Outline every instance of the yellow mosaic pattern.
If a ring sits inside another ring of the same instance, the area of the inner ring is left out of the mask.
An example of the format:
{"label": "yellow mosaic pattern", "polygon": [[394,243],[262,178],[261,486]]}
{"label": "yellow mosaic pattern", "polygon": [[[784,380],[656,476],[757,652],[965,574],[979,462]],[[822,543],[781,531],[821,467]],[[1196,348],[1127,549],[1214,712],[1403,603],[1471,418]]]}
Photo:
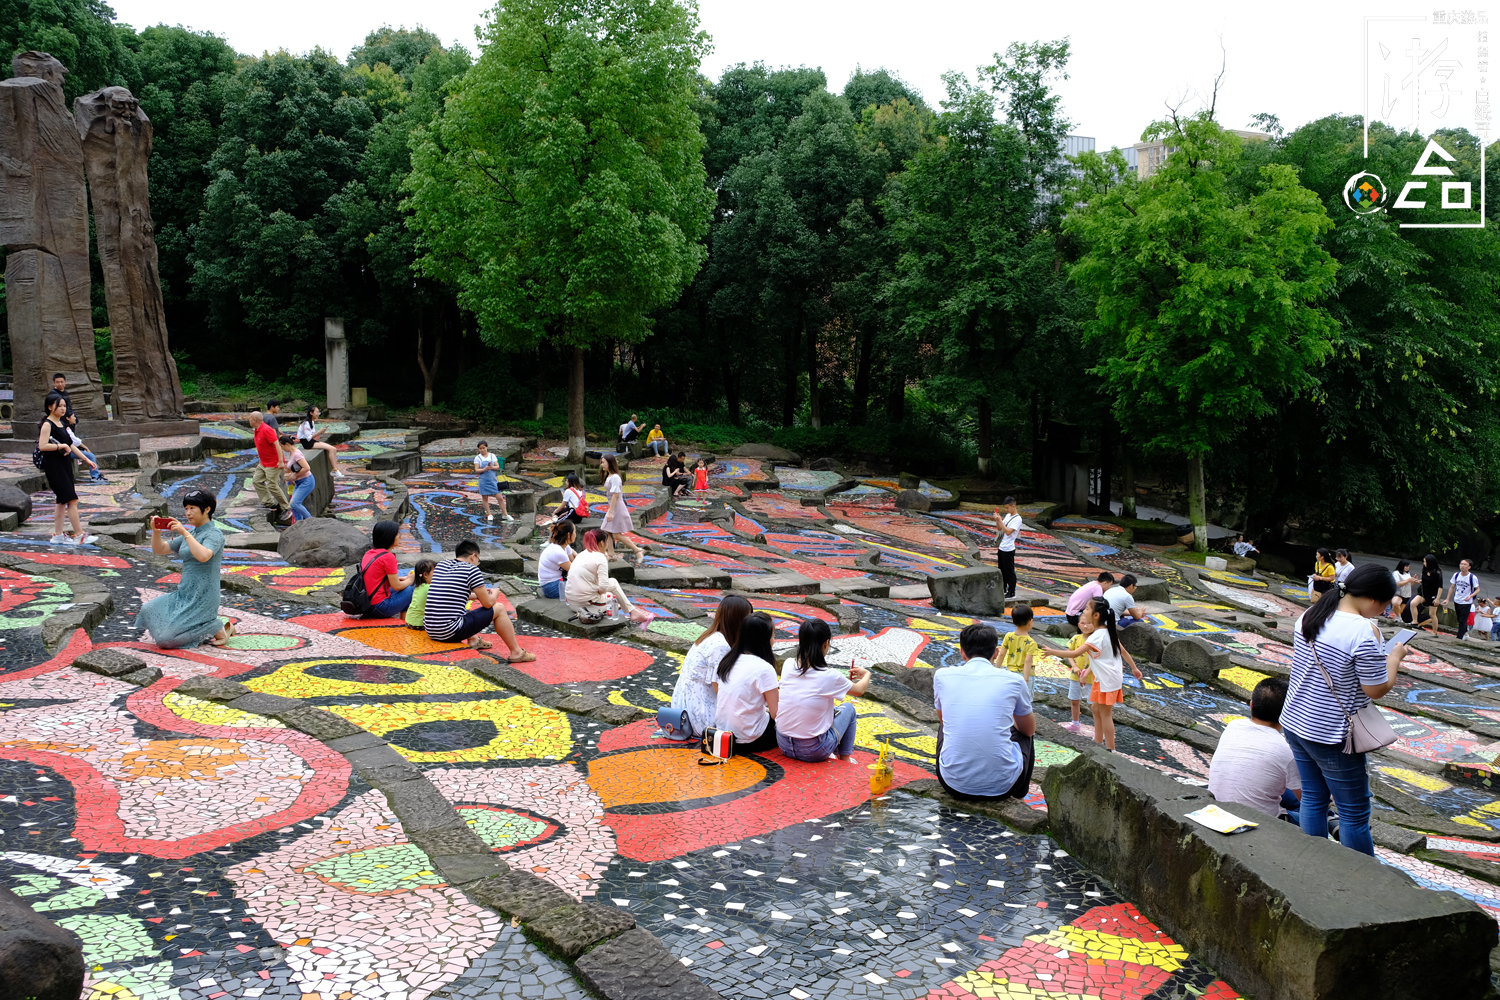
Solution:
{"label": "yellow mosaic pattern", "polygon": [[[500,689],[466,670],[450,663],[428,663],[406,660],[371,658],[367,660],[331,659],[304,660],[286,664],[269,675],[247,681],[246,685],[257,692],[300,698],[339,695],[403,695],[495,692]],[[312,672],[320,669],[346,675],[348,679],[315,676]],[[405,683],[379,683],[382,678],[399,677]]]}
{"label": "yellow mosaic pattern", "polygon": [[929,766],[936,757],[936,739],[886,715],[877,703],[861,699],[852,700],[857,709],[856,734],[856,747],[878,753],[883,741],[877,738],[887,735],[893,754]]}
{"label": "yellow mosaic pattern", "polygon": [[1395,767],[1381,766],[1376,769],[1389,777],[1428,792],[1437,793],[1449,790],[1453,785],[1432,775],[1410,769]]}
{"label": "yellow mosaic pattern", "polygon": [[571,752],[574,744],[567,714],[539,706],[521,695],[509,698],[459,702],[400,702],[388,704],[330,705],[326,709],[375,734],[385,736],[418,724],[448,721],[488,721],[494,724],[496,736],[485,745],[449,751],[417,751],[392,743],[394,749],[415,763],[456,762],[478,762],[495,760],[559,759]]}
{"label": "yellow mosaic pattern", "polygon": [[1260,681],[1265,679],[1268,675],[1242,667],[1233,667],[1220,670],[1219,677],[1248,690],[1252,690]]}
{"label": "yellow mosaic pattern", "polygon": [[285,724],[269,717],[235,710],[225,705],[175,693],[168,693],[163,699],[163,705],[179,717],[200,724],[216,726],[286,729]]}
{"label": "yellow mosaic pattern", "polygon": [[1188,953],[1178,944],[1165,945],[1157,942],[1110,934],[1091,929],[1080,929],[1071,925],[1064,925],[1045,935],[1031,935],[1026,940],[1073,952],[1083,952],[1089,959],[1100,961],[1118,960],[1138,965],[1157,967],[1168,973],[1174,973],[1188,961]]}
{"label": "yellow mosaic pattern", "polygon": [[1017,982],[1010,982],[1007,977],[983,970],[976,970],[953,979],[955,985],[984,1000],[1007,1000],[1015,999],[1038,1000],[1100,1000],[1096,995],[1086,996],[1074,993],[1045,991]]}

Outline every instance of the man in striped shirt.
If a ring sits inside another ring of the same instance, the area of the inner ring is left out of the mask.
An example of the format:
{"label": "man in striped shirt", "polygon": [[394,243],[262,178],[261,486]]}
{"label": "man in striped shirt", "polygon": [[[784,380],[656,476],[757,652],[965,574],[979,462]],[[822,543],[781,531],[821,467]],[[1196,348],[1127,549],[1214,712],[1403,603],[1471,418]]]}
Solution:
{"label": "man in striped shirt", "polygon": [[[424,628],[430,638],[442,642],[463,642],[480,651],[492,648],[492,644],[482,639],[479,634],[491,624],[508,649],[507,661],[514,663],[535,661],[535,654],[521,648],[503,603],[498,600],[500,590],[486,587],[479,565],[480,545],[468,538],[455,548],[455,558],[443,561],[434,570],[427,594],[424,616]],[[467,610],[471,596],[482,607]]]}

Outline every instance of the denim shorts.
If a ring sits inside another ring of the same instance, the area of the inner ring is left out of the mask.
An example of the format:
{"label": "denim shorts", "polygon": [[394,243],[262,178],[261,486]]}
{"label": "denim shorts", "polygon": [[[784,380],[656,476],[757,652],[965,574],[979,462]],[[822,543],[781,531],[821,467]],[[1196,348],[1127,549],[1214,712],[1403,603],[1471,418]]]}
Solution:
{"label": "denim shorts", "polygon": [[1077,679],[1069,678],[1068,699],[1071,701],[1076,701],[1080,702],[1086,700],[1086,692],[1080,684]]}

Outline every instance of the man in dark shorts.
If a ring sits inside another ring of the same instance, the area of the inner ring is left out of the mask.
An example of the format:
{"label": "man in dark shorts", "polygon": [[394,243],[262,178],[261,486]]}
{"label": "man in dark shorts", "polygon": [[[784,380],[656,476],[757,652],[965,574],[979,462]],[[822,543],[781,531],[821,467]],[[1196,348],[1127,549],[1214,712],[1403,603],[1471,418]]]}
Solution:
{"label": "man in dark shorts", "polygon": [[[491,648],[491,644],[479,637],[479,633],[492,625],[508,649],[508,662],[530,662],[536,659],[535,654],[521,648],[503,603],[498,600],[499,590],[486,587],[479,565],[480,546],[470,538],[456,546],[454,558],[441,562],[434,570],[427,593],[424,615],[424,629],[429,637],[440,642],[465,642],[472,648],[482,650]],[[479,602],[482,607],[466,610],[471,597]]]}

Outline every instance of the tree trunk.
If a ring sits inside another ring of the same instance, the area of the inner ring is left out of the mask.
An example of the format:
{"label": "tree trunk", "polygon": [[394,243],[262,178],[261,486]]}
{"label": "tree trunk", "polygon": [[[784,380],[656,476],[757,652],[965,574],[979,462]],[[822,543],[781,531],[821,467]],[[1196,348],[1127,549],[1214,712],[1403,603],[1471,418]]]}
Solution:
{"label": "tree trunk", "polygon": [[905,374],[899,363],[893,360],[890,376],[890,381],[886,408],[888,421],[892,423],[900,423],[904,418],[904,408],[906,384]]}
{"label": "tree trunk", "polygon": [[722,366],[723,382],[729,418],[732,425],[739,426],[741,419],[741,404],[739,378],[731,363],[725,362]]}
{"label": "tree trunk", "polygon": [[1122,445],[1122,517],[1131,518],[1136,518],[1136,493],[1135,470],[1132,453],[1129,445]]}
{"label": "tree trunk", "polygon": [[573,346],[569,374],[568,397],[568,459],[570,463],[582,463],[586,449],[585,422],[584,414],[585,358],[582,346]]}
{"label": "tree trunk", "polygon": [[1187,484],[1189,519],[1193,529],[1195,551],[1205,552],[1207,548],[1207,533],[1205,503],[1205,488],[1203,470],[1203,459],[1201,454],[1187,458]]}
{"label": "tree trunk", "polygon": [[991,406],[987,397],[981,397],[977,402],[978,471],[981,477],[989,478],[992,466],[992,427]]}
{"label": "tree trunk", "polygon": [[417,359],[424,383],[423,406],[429,409],[433,404],[434,385],[440,362],[443,343],[442,331],[440,327],[434,351],[433,361],[429,368],[424,356],[424,311],[419,305],[417,315]]}
{"label": "tree trunk", "polygon": [[537,351],[534,382],[534,420],[539,422],[543,419],[545,407],[546,379],[546,350],[545,345],[539,345]]}
{"label": "tree trunk", "polygon": [[859,356],[854,385],[851,418],[852,425],[862,426],[866,423],[870,390],[872,358],[874,351],[874,324],[861,338]]}
{"label": "tree trunk", "polygon": [[809,401],[810,407],[810,421],[813,429],[821,429],[821,410],[819,392],[817,347],[818,349],[818,335],[816,327],[811,327],[806,330],[807,348],[807,367],[810,391]]}
{"label": "tree trunk", "polygon": [[1115,463],[1116,435],[1116,424],[1112,414],[1106,413],[1102,435],[1100,454],[1100,478],[1099,501],[1102,515],[1109,516],[1113,514],[1111,506],[1112,482]]}
{"label": "tree trunk", "polygon": [[782,427],[791,427],[794,423],[797,394],[797,384],[800,367],[797,362],[797,355],[801,340],[800,336],[788,337],[784,333],[784,378],[782,408]]}

